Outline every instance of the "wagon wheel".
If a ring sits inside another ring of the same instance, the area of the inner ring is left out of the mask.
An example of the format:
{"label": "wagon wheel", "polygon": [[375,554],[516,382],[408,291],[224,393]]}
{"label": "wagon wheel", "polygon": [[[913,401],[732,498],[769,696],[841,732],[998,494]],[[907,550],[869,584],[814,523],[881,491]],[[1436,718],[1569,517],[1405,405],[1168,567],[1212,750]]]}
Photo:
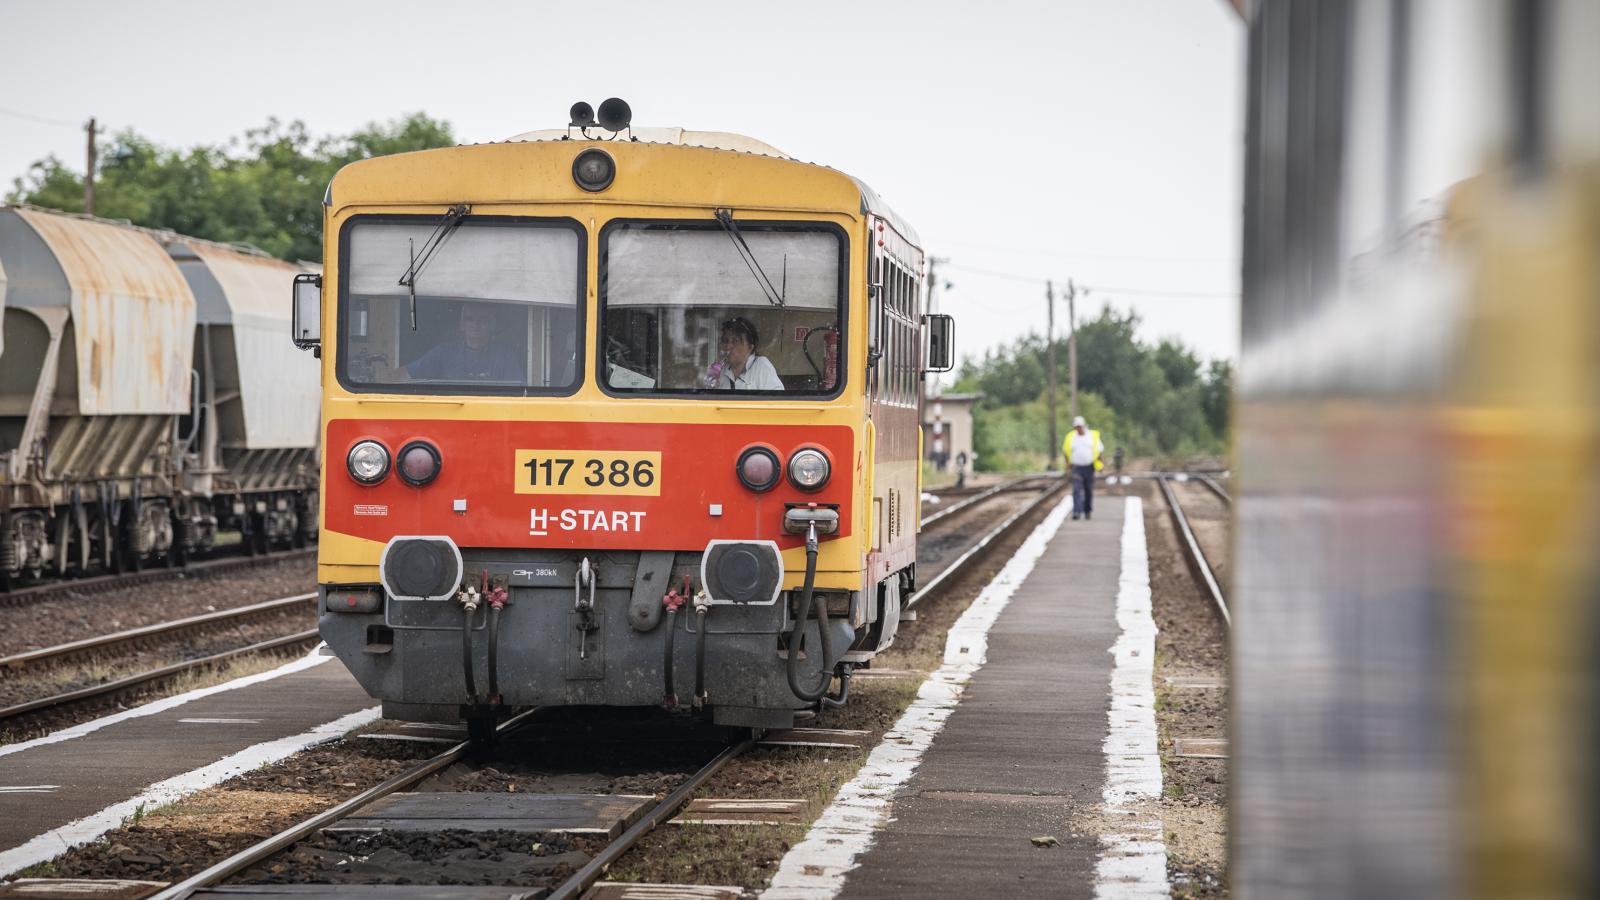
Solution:
{"label": "wagon wheel", "polygon": [[72,514],[70,508],[63,507],[58,510],[56,517],[56,524],[54,540],[56,577],[65,577],[68,566]]}
{"label": "wagon wheel", "polygon": [[102,564],[113,573],[120,574],[124,571],[125,560],[120,548],[118,537],[118,527],[109,515],[102,515],[100,521],[101,555]]}
{"label": "wagon wheel", "polygon": [[184,568],[188,563],[187,552],[188,530],[186,521],[175,505],[171,511],[172,529],[172,545],[166,556],[168,568]]}
{"label": "wagon wheel", "polygon": [[270,551],[270,543],[267,533],[265,515],[257,512],[249,512],[246,519],[248,530],[243,538],[248,554],[252,556],[264,555]]}
{"label": "wagon wheel", "polygon": [[309,514],[308,504],[304,492],[296,492],[292,497],[292,505],[296,518],[291,540],[291,545],[296,549],[304,548],[309,542],[309,528],[308,524]]}
{"label": "wagon wheel", "polygon": [[140,572],[143,564],[143,555],[139,547],[138,539],[141,527],[135,507],[130,501],[124,505],[119,522],[119,538],[116,551],[122,560],[118,571]]}

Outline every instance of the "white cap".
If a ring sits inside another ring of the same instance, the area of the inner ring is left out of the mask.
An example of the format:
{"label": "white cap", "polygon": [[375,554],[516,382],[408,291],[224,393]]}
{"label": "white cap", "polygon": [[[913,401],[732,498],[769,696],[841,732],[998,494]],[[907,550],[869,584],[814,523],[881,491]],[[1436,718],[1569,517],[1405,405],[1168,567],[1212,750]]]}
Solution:
{"label": "white cap", "polygon": [[1085,426],[1086,424],[1084,417],[1080,416],[1075,416],[1072,423],[1073,427]]}

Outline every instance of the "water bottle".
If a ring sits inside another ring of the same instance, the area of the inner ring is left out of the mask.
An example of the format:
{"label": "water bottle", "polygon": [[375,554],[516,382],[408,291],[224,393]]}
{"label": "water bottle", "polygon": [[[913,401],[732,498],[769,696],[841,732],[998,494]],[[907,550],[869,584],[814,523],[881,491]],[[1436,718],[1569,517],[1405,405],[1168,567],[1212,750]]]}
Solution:
{"label": "water bottle", "polygon": [[719,358],[709,367],[704,377],[703,382],[706,389],[714,389],[718,387],[720,382],[720,378],[727,365],[723,359]]}

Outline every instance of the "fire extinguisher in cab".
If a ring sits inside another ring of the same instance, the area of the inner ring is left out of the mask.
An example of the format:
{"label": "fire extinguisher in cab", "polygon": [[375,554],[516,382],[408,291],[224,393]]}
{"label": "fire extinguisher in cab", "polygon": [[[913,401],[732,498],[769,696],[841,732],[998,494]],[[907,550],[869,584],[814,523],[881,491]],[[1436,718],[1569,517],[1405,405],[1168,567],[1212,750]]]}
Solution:
{"label": "fire extinguisher in cab", "polygon": [[838,352],[838,332],[834,329],[829,329],[825,332],[824,339],[825,352],[822,379],[822,390],[831,390],[835,387],[837,380]]}

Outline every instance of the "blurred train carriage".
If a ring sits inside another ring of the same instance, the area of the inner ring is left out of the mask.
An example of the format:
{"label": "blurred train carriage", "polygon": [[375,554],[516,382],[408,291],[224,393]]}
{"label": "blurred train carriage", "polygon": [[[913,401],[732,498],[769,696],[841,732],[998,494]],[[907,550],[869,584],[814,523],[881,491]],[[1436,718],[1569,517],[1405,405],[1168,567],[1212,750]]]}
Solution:
{"label": "blurred train carriage", "polygon": [[827,701],[832,682],[892,643],[903,595],[913,586],[920,475],[917,418],[922,371],[948,367],[949,318],[920,315],[922,255],[914,232],[858,181],[738,135],[669,129],[627,130],[533,132],[504,143],[427,151],[352,163],[328,188],[324,282],[305,277],[296,296],[298,343],[322,352],[325,428],[319,579],[324,590],[323,637],[391,717],[490,724],[502,706],[696,704],[726,725],[787,726],[797,709]]}
{"label": "blurred train carriage", "polygon": [[33,578],[102,569],[137,568],[154,559],[181,565],[189,552],[209,550],[219,528],[242,530],[254,549],[306,540],[314,531],[316,420],[316,366],[282,349],[282,286],[299,268],[258,255],[162,232],[26,207],[0,207],[0,258],[7,274],[0,365],[0,579]]}
{"label": "blurred train carriage", "polygon": [[1589,1],[1322,3],[1250,3],[1250,95],[1240,404],[1237,415],[1238,521],[1231,601],[1234,611],[1230,866],[1236,897],[1548,898],[1597,896],[1596,725],[1600,499],[1600,82],[1600,5]]}

